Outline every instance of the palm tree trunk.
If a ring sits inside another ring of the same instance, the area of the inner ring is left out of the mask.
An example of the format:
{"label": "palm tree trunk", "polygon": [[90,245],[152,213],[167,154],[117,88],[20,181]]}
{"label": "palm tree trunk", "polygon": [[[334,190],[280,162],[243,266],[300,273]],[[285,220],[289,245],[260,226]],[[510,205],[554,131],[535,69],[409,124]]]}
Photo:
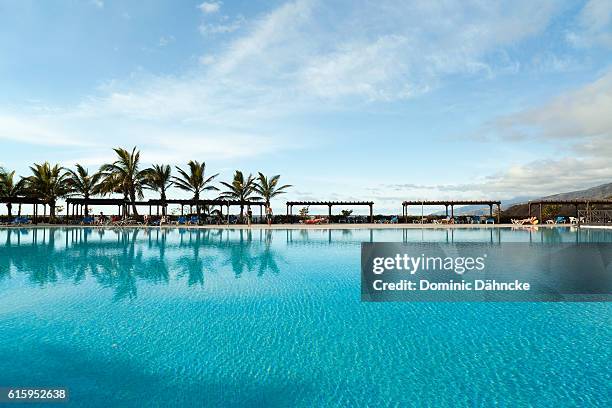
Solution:
{"label": "palm tree trunk", "polygon": [[135,202],[136,200],[135,191],[131,191],[133,192],[130,192],[130,199],[132,203],[132,205],[133,215],[138,216],[138,214]]}
{"label": "palm tree trunk", "polygon": [[7,207],[8,215],[9,219],[12,218],[12,205],[11,203],[7,203]]}
{"label": "palm tree trunk", "polygon": [[240,223],[243,223],[244,221],[244,206],[242,203],[240,206]]}
{"label": "palm tree trunk", "polygon": [[200,207],[198,203],[197,203],[199,200],[199,192],[196,192],[194,196],[194,200],[196,200],[196,211],[198,218],[200,215]]}
{"label": "palm tree trunk", "polygon": [[162,216],[166,216],[166,198],[165,191],[162,190],[161,195],[162,212]]}
{"label": "palm tree trunk", "polygon": [[18,216],[21,217],[21,203],[19,203],[18,210]]}
{"label": "palm tree trunk", "polygon": [[51,201],[49,202],[50,212],[50,217],[51,219],[55,218],[55,201]]}

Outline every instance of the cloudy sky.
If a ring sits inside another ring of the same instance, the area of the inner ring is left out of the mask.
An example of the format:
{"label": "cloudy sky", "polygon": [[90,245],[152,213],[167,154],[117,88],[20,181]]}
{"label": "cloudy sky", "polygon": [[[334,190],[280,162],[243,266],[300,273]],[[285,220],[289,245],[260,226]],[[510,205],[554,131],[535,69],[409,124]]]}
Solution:
{"label": "cloudy sky", "polygon": [[229,179],[234,169],[282,175],[284,181],[295,185],[286,199],[373,199],[380,209],[398,210],[403,199],[454,198],[511,198],[517,196],[534,196],[580,189],[612,181],[612,1],[429,1],[382,0],[208,1],[22,1],[0,0],[0,165],[26,175],[31,162],[52,161],[68,166],[81,163],[93,170],[112,159],[111,146],[140,147],[145,163],[183,164],[190,159],[205,161],[210,171]]}

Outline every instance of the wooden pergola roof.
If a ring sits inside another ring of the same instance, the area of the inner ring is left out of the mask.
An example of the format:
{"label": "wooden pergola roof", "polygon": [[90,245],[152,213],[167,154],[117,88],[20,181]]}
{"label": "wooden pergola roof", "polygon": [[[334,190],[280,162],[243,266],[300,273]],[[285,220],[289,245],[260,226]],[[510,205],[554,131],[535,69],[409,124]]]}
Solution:
{"label": "wooden pergola roof", "polygon": [[48,203],[38,198],[32,197],[0,197],[0,203],[7,204],[38,204],[43,205]]}
{"label": "wooden pergola roof", "polygon": [[65,200],[67,205],[75,204],[78,205],[118,205],[116,206],[127,204],[131,204],[130,202],[123,199],[105,198],[87,198],[89,199],[81,198],[76,198],[70,197]]}
{"label": "wooden pergola roof", "polygon": [[328,205],[326,206],[335,205],[374,205],[374,201],[289,201],[285,204],[288,206],[299,205]]}
{"label": "wooden pergola roof", "polygon": [[563,205],[577,205],[584,204],[582,205],[591,204],[608,204],[612,205],[612,200],[608,199],[567,199],[565,200],[561,199],[557,200],[553,199],[543,199],[539,200],[529,200],[528,204],[540,205],[538,204],[547,205],[556,205],[554,204]]}
{"label": "wooden pergola roof", "polygon": [[403,214],[402,214],[406,222],[408,217],[408,206],[429,206],[442,205],[446,207],[446,216],[449,217],[448,209],[450,206],[451,210],[450,218],[454,218],[454,205],[476,205],[489,206],[491,218],[493,215],[493,206],[497,205],[498,208],[497,219],[498,224],[500,220],[501,204],[501,200],[413,200],[409,201],[407,200],[402,203]]}
{"label": "wooden pergola roof", "polygon": [[413,205],[501,205],[501,201],[497,200],[413,200],[409,201],[405,201],[401,204],[404,206]]}
{"label": "wooden pergola roof", "polygon": [[[369,216],[370,222],[373,222],[373,211],[374,201],[289,201],[286,202],[287,212],[287,217],[292,217],[293,213],[292,212],[293,206],[297,205],[302,206],[327,206],[329,210],[328,215],[330,220],[332,216],[332,207],[337,205],[348,206],[369,206]],[[293,218],[291,218],[291,222],[293,222]]]}
{"label": "wooden pergola roof", "polygon": [[164,201],[159,199],[151,199],[144,203],[144,205],[162,205],[166,204],[193,205],[203,205],[236,206],[241,205],[246,206],[250,205],[252,206],[265,205],[265,202],[261,201],[251,200],[247,200],[243,201],[239,200],[210,199],[199,200],[187,199],[168,199]]}
{"label": "wooden pergola roof", "polygon": [[[264,205],[264,201],[254,201],[224,200],[220,199],[208,200],[178,199],[170,199],[164,200],[156,199],[152,199],[147,201],[137,201],[133,204],[140,206],[150,206],[174,204],[183,205],[221,205],[225,206],[230,205]],[[106,198],[66,198],[66,204],[93,205],[132,205],[131,201],[122,199]]]}

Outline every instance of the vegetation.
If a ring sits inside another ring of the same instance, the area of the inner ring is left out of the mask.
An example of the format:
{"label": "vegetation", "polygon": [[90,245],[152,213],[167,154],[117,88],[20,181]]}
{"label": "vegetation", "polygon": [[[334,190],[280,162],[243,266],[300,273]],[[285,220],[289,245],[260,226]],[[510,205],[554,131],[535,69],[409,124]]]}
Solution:
{"label": "vegetation", "polygon": [[255,190],[261,197],[265,202],[266,207],[270,206],[271,199],[277,196],[286,192],[285,189],[292,187],[291,185],[285,185],[279,186],[280,175],[276,175],[271,178],[266,177],[260,171],[255,185]]}
{"label": "vegetation", "polygon": [[[197,161],[188,161],[188,171],[186,171],[177,166],[176,168],[180,176],[181,177],[173,177],[173,183],[179,189],[193,193],[193,200],[200,200],[200,193],[204,191],[218,190],[219,189],[211,185],[212,181],[219,175],[216,174],[206,178],[205,174],[206,166],[205,162],[200,163]],[[200,215],[201,209],[199,204],[196,209],[198,215]]]}
{"label": "vegetation", "polygon": [[559,213],[561,209],[561,205],[544,205],[542,209],[542,217],[544,219],[540,221],[542,221],[547,219],[551,219],[556,216],[560,214]]}
{"label": "vegetation", "polygon": [[113,148],[118,158],[112,163],[102,165],[100,169],[102,180],[98,191],[103,195],[114,193],[122,193],[125,200],[132,202],[132,210],[134,215],[138,215],[135,200],[144,198],[143,187],[146,181],[146,171],[139,170],[140,160],[140,152],[134,147],[131,152],[121,148]]}
{"label": "vegetation", "polygon": [[346,219],[347,219],[352,215],[353,211],[354,210],[341,210],[341,216]]}
{"label": "vegetation", "polygon": [[33,174],[25,179],[27,193],[36,197],[44,201],[50,208],[50,216],[53,220],[55,216],[56,201],[68,195],[70,190],[67,180],[70,177],[63,167],[57,164],[52,166],[47,162],[40,164],[35,164],[29,168]]}
{"label": "vegetation", "polygon": [[[144,198],[143,190],[147,189],[159,193],[161,202],[166,201],[168,190],[173,187],[192,193],[193,200],[200,200],[202,193],[209,191],[220,191],[213,183],[219,174],[207,176],[205,162],[189,161],[186,170],[176,166],[178,175],[173,177],[170,165],[164,164],[156,164],[141,170],[140,153],[135,146],[131,151],[118,147],[113,149],[116,156],[113,162],[102,165],[97,172],[92,173],[80,164],[76,164],[75,169],[66,169],[57,164],[52,165],[47,162],[40,164],[34,164],[30,167],[31,175],[16,180],[16,174],[0,168],[0,199],[23,197],[37,198],[50,207],[50,215],[53,219],[58,209],[57,200],[72,196],[77,196],[86,199],[96,196],[103,196],[121,194],[126,202],[131,203],[132,214],[138,215],[135,200]],[[257,179],[251,174],[245,177],[243,171],[236,171],[231,182],[219,182],[225,189],[217,198],[224,200],[240,200],[240,220],[244,222],[245,201],[264,201],[266,206],[270,206],[272,199],[286,192],[291,185],[280,185],[280,175],[268,177],[259,171]],[[8,215],[12,217],[12,203],[7,203]],[[89,212],[87,201],[85,201],[85,212]],[[161,210],[166,216],[166,205]],[[129,214],[129,209],[125,208],[124,215]],[[202,207],[196,206],[199,215]]]}
{"label": "vegetation", "polygon": [[[90,175],[88,170],[78,163],[76,166],[76,171],[68,170],[68,175],[66,182],[69,189],[69,193],[72,195],[78,195],[88,200],[96,191],[101,178],[101,174],[97,173]],[[85,213],[89,215],[89,207],[87,201],[85,204]]]}
{"label": "vegetation", "polygon": [[[15,171],[10,172],[6,172],[2,169],[0,169],[0,198],[16,198],[20,196],[25,195],[25,184],[23,179],[15,183]],[[12,218],[12,203],[6,203],[7,208],[8,216]]]}
{"label": "vegetation", "polygon": [[146,170],[145,171],[145,177],[144,188],[159,192],[160,196],[160,200],[162,203],[162,215],[166,215],[166,207],[165,203],[167,198],[166,195],[167,190],[173,185],[171,178],[171,166],[162,164],[160,165],[154,165]]}
{"label": "vegetation", "polygon": [[[250,174],[245,180],[244,174],[240,171],[236,170],[232,183],[222,182],[220,183],[228,189],[221,193],[219,198],[224,199],[229,199],[238,200],[242,202],[252,200],[259,200],[262,198],[253,196],[256,192],[256,185],[255,178]],[[240,207],[240,221],[242,222],[244,218],[244,206],[241,202]]]}

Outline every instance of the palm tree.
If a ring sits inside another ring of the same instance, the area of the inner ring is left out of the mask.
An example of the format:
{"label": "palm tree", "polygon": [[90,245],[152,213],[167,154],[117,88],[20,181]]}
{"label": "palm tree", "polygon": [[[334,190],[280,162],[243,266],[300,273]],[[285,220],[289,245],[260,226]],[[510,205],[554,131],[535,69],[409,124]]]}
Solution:
{"label": "palm tree", "polygon": [[285,189],[292,187],[292,185],[286,185],[278,186],[280,175],[276,175],[271,178],[267,178],[263,173],[259,172],[257,181],[255,185],[255,191],[265,200],[266,208],[270,206],[271,199],[277,196],[286,192]]}
{"label": "palm tree", "polygon": [[232,199],[240,201],[240,220],[242,221],[244,213],[244,202],[252,199],[259,200],[259,197],[251,197],[256,191],[256,186],[255,179],[250,173],[246,180],[242,172],[237,170],[234,175],[232,183],[221,182],[227,189],[226,191],[222,192],[219,198],[222,199]]}
{"label": "palm tree", "polygon": [[137,198],[141,199],[144,197],[143,192],[143,186],[146,180],[146,172],[139,170],[140,158],[140,152],[134,147],[131,152],[121,148],[115,148],[113,149],[117,155],[117,160],[110,164],[105,164],[101,166],[100,171],[103,179],[99,187],[96,191],[102,194],[121,193],[124,195],[124,199],[132,202],[133,215],[138,215],[135,202]]}
{"label": "palm tree", "polygon": [[166,191],[174,184],[171,180],[171,167],[168,165],[153,165],[152,167],[145,170],[145,177],[144,188],[156,191],[160,193],[160,199],[162,203],[162,215],[166,215]]}
{"label": "palm tree", "polygon": [[[209,184],[219,175],[215,174],[207,178],[205,176],[205,170],[206,166],[205,162],[200,163],[197,161],[188,161],[189,172],[185,171],[177,166],[176,168],[181,177],[173,177],[173,182],[176,187],[182,190],[192,192],[193,194],[193,200],[200,200],[200,193],[204,191],[218,190],[218,188]],[[196,210],[199,217],[200,214],[200,206],[196,204]]]}
{"label": "palm tree", "polygon": [[87,200],[97,191],[100,180],[102,176],[100,173],[94,173],[93,175],[89,175],[89,171],[79,164],[76,164],[76,171],[68,170],[68,177],[66,181],[70,190],[70,194],[81,195],[85,200],[85,214],[89,214],[88,204]]}
{"label": "palm tree", "polygon": [[33,174],[25,179],[28,192],[37,198],[41,199],[50,206],[50,217],[55,218],[56,200],[67,195],[70,191],[67,181],[69,175],[64,170],[64,168],[57,164],[52,167],[48,162],[41,164],[34,163],[30,168]]}
{"label": "palm tree", "polygon": [[[0,198],[15,198],[25,194],[25,183],[23,179],[15,183],[15,171],[9,172],[3,171],[5,170],[0,170]],[[11,201],[6,203],[9,218],[12,218],[12,205]]]}

